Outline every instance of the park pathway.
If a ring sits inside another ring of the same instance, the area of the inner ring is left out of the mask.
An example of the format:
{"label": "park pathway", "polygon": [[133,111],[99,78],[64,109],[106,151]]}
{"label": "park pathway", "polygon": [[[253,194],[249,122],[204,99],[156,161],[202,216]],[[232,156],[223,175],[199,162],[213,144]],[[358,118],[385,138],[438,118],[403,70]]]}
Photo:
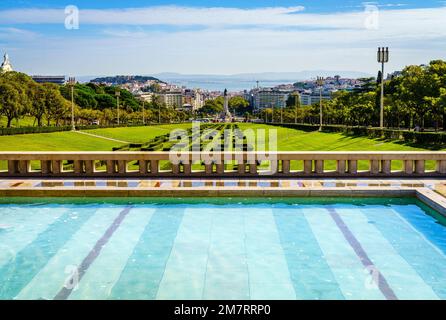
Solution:
{"label": "park pathway", "polygon": [[130,142],[125,141],[111,138],[98,135],[81,131],[73,131],[77,133],[86,135],[94,137],[99,138],[116,142],[124,144],[130,144]]}

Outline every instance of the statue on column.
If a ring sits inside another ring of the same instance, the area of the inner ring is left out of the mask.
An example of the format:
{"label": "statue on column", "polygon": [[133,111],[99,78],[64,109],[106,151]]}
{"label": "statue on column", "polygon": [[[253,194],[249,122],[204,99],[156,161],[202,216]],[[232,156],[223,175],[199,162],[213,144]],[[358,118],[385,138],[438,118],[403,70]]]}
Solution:
{"label": "statue on column", "polygon": [[224,92],[224,109],[220,116],[220,120],[223,122],[231,122],[232,120],[232,116],[230,112],[229,111],[229,98],[227,89],[225,89]]}

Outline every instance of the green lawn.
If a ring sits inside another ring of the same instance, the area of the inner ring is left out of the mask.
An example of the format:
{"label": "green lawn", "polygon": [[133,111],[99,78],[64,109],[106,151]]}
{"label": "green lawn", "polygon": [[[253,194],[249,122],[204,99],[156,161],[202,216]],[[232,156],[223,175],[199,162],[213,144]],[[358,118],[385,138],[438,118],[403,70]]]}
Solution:
{"label": "green lawn", "polygon": [[9,136],[0,136],[0,150],[5,151],[110,151],[117,143],[109,140],[101,139],[73,132],[58,132],[56,133],[28,134]]}
{"label": "green lawn", "polygon": [[[293,129],[276,127],[260,124],[247,124],[243,123],[239,124],[240,130],[251,129],[265,129],[268,137],[268,130],[277,130],[278,150],[285,151],[383,151],[413,151],[426,149],[412,147],[396,142],[387,142],[377,139],[371,139],[364,137],[352,137],[337,133],[305,132]],[[31,134],[8,136],[0,136],[0,150],[6,151],[106,151],[120,145],[118,142],[73,132],[58,132],[54,133]],[[119,140],[140,143],[146,142],[156,136],[168,133],[174,129],[190,129],[190,124],[168,125],[140,127],[97,129],[85,131],[96,135]]]}
{"label": "green lawn", "polygon": [[294,129],[258,124],[249,124],[244,123],[239,124],[240,130],[252,129],[255,131],[258,129],[264,129],[266,138],[269,136],[269,130],[277,130],[277,146],[279,151],[411,151],[424,150],[426,149],[412,147],[396,142],[383,141],[379,139],[372,139],[365,137],[356,137],[348,136],[338,133],[306,132]]}
{"label": "green lawn", "polygon": [[[306,132],[288,128],[276,127],[260,124],[239,124],[240,130],[253,129],[255,133],[257,129],[265,129],[265,134],[267,147],[264,149],[268,150],[269,140],[269,130],[276,130],[277,142],[277,149],[281,151],[421,151],[426,149],[414,147],[395,142],[384,141],[380,139],[372,139],[365,137],[358,137],[348,136],[338,133]],[[333,171],[336,167],[336,161],[324,161],[324,169]],[[291,161],[291,170],[302,170],[303,166],[302,161]],[[358,161],[358,170],[367,170],[369,166],[369,161]],[[402,170],[403,165],[401,161],[392,161],[392,170]],[[435,161],[426,161],[426,169],[431,170],[435,168]]]}
{"label": "green lawn", "polygon": [[[278,150],[287,151],[309,151],[313,150],[326,151],[408,151],[425,150],[422,148],[418,148],[402,144],[398,142],[391,142],[361,137],[346,136],[340,133],[305,132],[293,129],[259,124],[253,124],[239,123],[240,129],[265,129],[267,137],[270,129],[277,130],[278,144]],[[10,136],[0,136],[0,150],[7,151],[34,151],[45,150],[49,151],[58,150],[74,151],[109,150],[113,147],[119,146],[119,143],[104,139],[97,138],[70,132],[60,132],[56,133],[33,134]],[[144,143],[160,135],[164,135],[175,129],[189,129],[191,124],[166,124],[141,127],[127,127],[87,130],[85,132],[109,138],[136,143]],[[21,121],[32,121],[32,119],[22,119]]]}
{"label": "green lawn", "polygon": [[191,124],[168,124],[166,125],[156,125],[140,127],[130,127],[98,129],[90,130],[86,130],[85,132],[106,137],[128,142],[135,143],[143,143],[149,141],[157,136],[166,134],[170,132],[175,129],[182,129],[186,130],[191,128]]}
{"label": "green lawn", "polygon": [[[400,151],[410,151],[425,150],[394,142],[386,142],[379,139],[371,139],[364,137],[352,137],[337,133],[305,132],[293,129],[276,127],[260,124],[247,124],[243,123],[239,124],[240,130],[253,129],[265,129],[268,137],[268,130],[277,130],[277,138],[278,150],[285,151]],[[119,142],[72,132],[58,132],[56,133],[32,134],[9,136],[0,136],[0,151],[111,151],[113,147],[121,146]],[[189,129],[191,124],[169,125],[121,128],[87,130],[86,132],[109,138],[136,143],[143,143],[159,135],[164,135],[174,129]],[[291,169],[302,169],[301,161],[292,161]],[[335,161],[325,161],[325,169],[335,169]],[[368,168],[368,162],[359,161],[359,169],[364,170]],[[401,162],[395,161],[391,163],[393,169],[400,169],[402,166]],[[433,169],[435,164],[427,161],[426,169]]]}

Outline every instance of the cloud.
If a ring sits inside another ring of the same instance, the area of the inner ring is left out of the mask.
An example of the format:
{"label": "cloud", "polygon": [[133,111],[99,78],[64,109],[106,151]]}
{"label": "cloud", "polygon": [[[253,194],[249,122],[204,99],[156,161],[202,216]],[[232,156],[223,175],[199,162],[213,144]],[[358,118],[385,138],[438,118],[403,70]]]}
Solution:
{"label": "cloud", "polygon": [[376,1],[372,1],[370,2],[363,2],[361,6],[354,6],[357,7],[362,7],[366,5],[374,5],[380,8],[386,8],[403,7],[408,5],[405,3],[392,3],[380,4],[380,3]]}
{"label": "cloud", "polygon": [[[156,19],[157,25],[172,23],[173,30],[167,31],[162,28],[155,28],[145,25],[134,27],[127,25],[110,25],[101,33],[105,36],[123,38],[144,38],[153,39],[152,34],[167,33],[175,33],[188,39],[195,37],[204,39],[199,43],[206,43],[208,37],[213,41],[214,38],[229,41],[228,36],[245,38],[247,44],[254,40],[261,45],[271,46],[278,39],[284,39],[284,43],[299,43],[315,47],[327,47],[350,43],[352,47],[365,46],[372,43],[377,44],[388,42],[411,45],[415,41],[422,41],[426,44],[437,39],[446,37],[446,25],[443,21],[446,14],[446,8],[408,9],[380,10],[378,15],[379,23],[377,30],[367,30],[365,22],[370,12],[353,12],[322,14],[310,14],[299,11],[295,14],[288,14],[292,12],[296,12],[296,8],[273,8],[246,10],[241,11],[254,11],[263,10],[276,12],[279,16],[283,15],[287,19],[278,19],[271,17],[264,19],[258,16],[254,19],[240,19],[228,13],[235,9],[220,10],[225,13],[220,16],[220,22],[213,18],[203,19],[188,17],[189,25],[184,25],[186,20],[180,21],[174,18],[178,13],[175,9],[186,10],[186,8],[172,7],[174,8],[168,17]],[[203,28],[192,29],[190,28],[198,23],[203,24]],[[226,14],[231,15],[231,19],[225,18]],[[189,14],[196,13],[192,8]],[[210,12],[216,8],[209,8]],[[116,21],[109,17],[110,21]]]}
{"label": "cloud", "polygon": [[[364,21],[371,12],[358,10],[347,12],[318,14],[305,12],[303,6],[285,7],[272,7],[248,9],[217,7],[191,7],[169,6],[157,6],[144,8],[104,9],[92,9],[80,10],[80,26],[96,25],[113,26],[173,26],[177,27],[200,26],[211,28],[240,28],[252,26],[271,28],[301,27],[309,30],[318,28],[325,29],[364,29]],[[388,4],[392,9],[379,10],[380,20],[397,32],[402,30],[415,31],[413,26],[417,26],[418,30],[425,26],[429,29],[438,28],[443,31],[446,26],[443,22],[446,12],[446,8],[402,9],[394,9],[405,4]],[[0,11],[0,24],[63,24],[66,16],[63,9],[13,9]],[[374,2],[365,2],[364,6],[372,4]]]}
{"label": "cloud", "polygon": [[[169,6],[155,6],[157,7],[139,8],[109,9],[100,10],[92,9],[80,10],[80,21],[84,24],[94,24],[105,25],[110,24],[117,25],[159,25],[163,24],[172,25],[194,25],[198,24],[207,25],[256,24],[267,24],[276,25],[294,21],[297,18],[291,14],[304,10],[303,6],[287,7],[268,7],[264,8],[248,9],[217,7],[191,7]],[[65,18],[65,14],[64,9],[15,9],[0,11],[0,20],[3,24],[28,23],[44,23],[59,24],[64,22]]]}
{"label": "cloud", "polygon": [[34,39],[39,36],[38,35],[38,34],[32,31],[11,27],[3,27],[5,28],[0,27],[0,39],[3,40],[25,41],[28,41]]}
{"label": "cloud", "polygon": [[[374,73],[377,66],[375,52],[377,46],[391,46],[391,60],[387,67],[391,70],[400,69],[403,65],[425,63],[431,59],[445,57],[442,45],[446,40],[445,8],[405,9],[388,9],[379,11],[379,28],[375,30],[366,30],[364,23],[368,13],[360,11],[318,14],[305,12],[302,7],[284,7],[249,9],[221,8],[197,8],[172,6],[134,9],[81,10],[80,19],[81,31],[66,31],[63,35],[49,32],[39,37],[38,41],[30,41],[22,46],[22,50],[16,52],[17,66],[35,73],[60,73],[83,74],[147,74],[169,71],[188,73],[220,73],[225,74],[245,72],[292,71],[311,69],[355,70]],[[45,10],[28,9],[0,11],[0,23],[64,23],[64,10],[49,9]],[[39,57],[39,64],[29,57]]]}

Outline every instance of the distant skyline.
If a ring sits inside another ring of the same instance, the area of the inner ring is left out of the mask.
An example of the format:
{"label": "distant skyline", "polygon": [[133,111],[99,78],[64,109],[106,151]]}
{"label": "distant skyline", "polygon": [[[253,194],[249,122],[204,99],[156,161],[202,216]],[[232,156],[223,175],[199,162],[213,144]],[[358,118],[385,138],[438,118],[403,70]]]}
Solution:
{"label": "distant skyline", "polygon": [[[96,75],[139,74],[149,75],[170,72],[188,74],[214,74],[225,75],[245,73],[280,72],[296,72],[308,70],[356,71],[375,75],[379,68],[376,58],[377,46],[389,46],[391,50],[390,62],[386,67],[387,72],[399,70],[406,65],[427,63],[434,59],[446,59],[446,22],[446,1],[414,0],[367,2],[352,0],[338,2],[330,0],[276,1],[229,1],[197,0],[166,1],[162,0],[146,1],[126,0],[92,1],[80,0],[66,1],[46,0],[2,0],[0,4],[0,53],[9,52],[14,69],[30,74],[57,74],[83,76]],[[74,11],[65,12],[66,5],[75,5],[79,10],[79,29],[68,29],[76,26],[76,20]]]}

